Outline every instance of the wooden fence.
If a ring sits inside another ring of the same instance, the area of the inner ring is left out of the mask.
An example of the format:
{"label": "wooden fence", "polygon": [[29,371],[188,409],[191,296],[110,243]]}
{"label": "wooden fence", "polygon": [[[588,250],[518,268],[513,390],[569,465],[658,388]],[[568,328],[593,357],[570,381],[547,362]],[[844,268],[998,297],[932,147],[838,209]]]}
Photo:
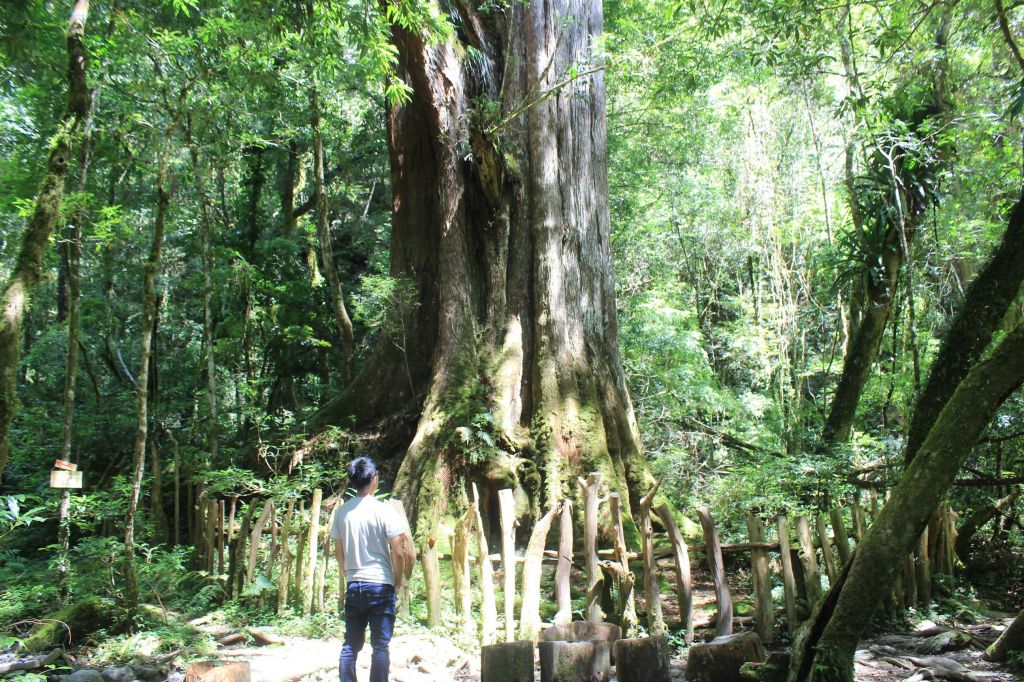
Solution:
{"label": "wooden fence", "polygon": [[[626,547],[620,495],[614,491],[600,498],[602,476],[595,472],[579,482],[583,506],[581,551],[575,551],[572,502],[567,498],[541,516],[532,529],[521,557],[515,553],[515,504],[512,490],[498,491],[499,545],[492,554],[476,486],[470,507],[455,524],[450,537],[451,553],[442,555],[435,544],[421,553],[429,626],[440,623],[442,586],[441,561],[451,562],[453,603],[464,634],[487,644],[500,640],[535,639],[543,624],[540,613],[546,564],[554,564],[555,625],[572,621],[572,568],[582,566],[583,619],[595,622],[612,619],[627,631],[639,622],[636,592],[643,594],[645,623],[650,634],[666,631],[658,571],[673,573],[679,621],[673,625],[685,630],[687,642],[693,639],[692,554],[703,554],[715,587],[714,636],[731,633],[735,619],[731,592],[726,580],[723,553],[749,553],[755,630],[766,644],[773,640],[776,621],[773,574],[782,582],[781,611],[791,634],[823,595],[823,577],[831,585],[878,513],[879,500],[873,494],[867,508],[855,500],[815,516],[777,517],[769,526],[751,513],[746,520],[748,542],[723,545],[708,509],[695,510],[703,530],[703,547],[689,547],[667,504],[652,508],[657,485],[641,500],[637,516],[642,549],[636,554]],[[190,522],[201,568],[225,578],[228,595],[253,594],[262,603],[276,591],[277,609],[281,614],[289,605],[305,614],[326,610],[326,575],[334,556],[329,536],[337,497],[324,502],[321,490],[315,490],[310,501],[290,502],[280,510],[270,501],[251,500],[241,521],[236,518],[237,501],[212,499],[199,489]],[[955,570],[956,515],[945,505],[935,513],[915,552],[907,557],[887,606],[908,608],[931,602],[932,573],[952,576]],[[502,583],[501,633],[499,627],[495,564],[499,564]],[[558,548],[547,548],[547,538],[558,519]],[[641,590],[636,589],[632,562],[640,560]],[[599,537],[611,537],[613,547],[598,548]],[[407,614],[411,594],[405,593],[399,600]],[[479,604],[480,628],[472,614],[474,600]],[[519,614],[514,609],[517,593],[520,598]]]}

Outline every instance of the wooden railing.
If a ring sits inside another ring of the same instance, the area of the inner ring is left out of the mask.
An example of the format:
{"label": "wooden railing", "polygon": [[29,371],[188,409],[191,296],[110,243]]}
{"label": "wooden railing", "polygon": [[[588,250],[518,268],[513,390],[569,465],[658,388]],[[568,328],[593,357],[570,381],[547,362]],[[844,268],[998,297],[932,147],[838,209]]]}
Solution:
{"label": "wooden railing", "polygon": [[[450,533],[451,554],[441,554],[436,547],[418,557],[423,569],[429,625],[441,622],[442,562],[451,562],[451,592],[462,632],[487,644],[501,640],[535,639],[542,626],[540,597],[553,589],[557,610],[552,620],[556,625],[572,621],[572,579],[583,578],[576,592],[584,594],[583,618],[596,623],[609,618],[628,630],[639,623],[633,562],[639,560],[646,629],[653,634],[665,632],[658,573],[673,572],[680,617],[675,626],[685,630],[687,642],[693,639],[693,594],[691,580],[691,555],[703,554],[713,581],[717,608],[714,635],[731,634],[734,622],[732,593],[726,579],[723,553],[749,553],[755,630],[765,643],[773,642],[777,610],[771,593],[774,575],[784,585],[780,609],[791,633],[823,595],[822,581],[834,582],[878,511],[877,497],[866,508],[854,500],[814,516],[776,517],[768,527],[760,517],[747,515],[747,542],[722,544],[708,508],[695,510],[703,530],[703,547],[688,546],[668,505],[651,508],[657,486],[641,499],[638,515],[642,551],[627,550],[620,497],[614,491],[601,498],[602,475],[595,473],[580,481],[580,497],[583,502],[581,550],[574,550],[572,502],[566,498],[542,515],[532,529],[521,557],[515,550],[515,507],[511,489],[498,491],[498,551],[492,554],[475,485],[472,502]],[[291,606],[305,614],[327,609],[325,577],[333,555],[329,538],[337,496],[324,502],[321,490],[315,490],[310,501],[289,502],[283,511],[269,501],[250,500],[240,524],[236,521],[236,501],[211,499],[199,491],[191,521],[201,569],[224,578],[228,595],[255,594],[261,604],[276,589],[279,614]],[[899,576],[889,604],[907,608],[930,602],[932,573],[954,574],[955,514],[945,505],[939,509]],[[599,548],[599,524],[603,520],[612,547]],[[558,519],[558,548],[547,548],[547,539]],[[499,621],[495,575],[500,572],[503,596]],[[544,564],[557,565],[546,591]],[[407,615],[411,597],[407,588],[399,600]],[[479,604],[480,628],[472,613],[474,601]],[[520,613],[513,613],[518,590]],[[601,607],[612,602],[611,614]],[[400,501],[392,501],[404,514]]]}

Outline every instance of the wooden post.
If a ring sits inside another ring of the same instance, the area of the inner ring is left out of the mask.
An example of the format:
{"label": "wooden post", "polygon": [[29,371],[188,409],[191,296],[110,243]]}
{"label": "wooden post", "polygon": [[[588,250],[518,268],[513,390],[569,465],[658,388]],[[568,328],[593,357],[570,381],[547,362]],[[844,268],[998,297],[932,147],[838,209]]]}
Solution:
{"label": "wooden post", "polygon": [[[774,637],[774,609],[772,601],[771,586],[768,565],[768,559],[766,550],[754,548],[751,552],[755,609],[755,621],[757,633],[763,644],[772,644]],[[748,536],[751,543],[763,543],[765,539],[765,532],[762,522],[752,514],[748,514],[746,522],[748,531]]]}
{"label": "wooden post", "polygon": [[312,613],[314,594],[314,582],[317,563],[319,541],[320,517],[323,491],[318,488],[314,490],[310,510],[310,521],[306,545],[308,554],[306,568],[304,574],[304,581],[301,586],[303,615],[308,616]]}
{"label": "wooden post", "polygon": [[602,477],[601,472],[593,472],[585,479],[579,479],[584,505],[584,551],[585,569],[587,581],[587,603],[585,609],[586,619],[591,622],[603,622],[604,616],[600,604],[600,596],[603,583],[603,578],[600,571],[596,545],[597,541],[598,513],[598,492]]}
{"label": "wooden post", "polygon": [[251,536],[247,569],[246,573],[245,584],[250,584],[253,582],[260,543],[264,527],[269,520],[272,509],[272,501],[268,499],[265,503],[261,514],[254,526],[251,532]]}
{"label": "wooden post", "polygon": [[851,554],[848,535],[842,513],[842,510],[838,507],[834,507],[829,512],[836,546],[838,550],[841,562],[844,566],[850,560]]}
{"label": "wooden post", "polygon": [[464,635],[468,638],[475,632],[475,625],[472,614],[472,598],[469,556],[469,535],[473,527],[473,514],[472,509],[468,509],[456,524],[452,546],[452,554],[453,574],[456,606]]}
{"label": "wooden post", "polygon": [[218,573],[223,575],[225,568],[225,545],[226,541],[224,524],[225,504],[224,500],[218,500],[215,506],[216,526],[216,538],[218,561]]}
{"label": "wooden post", "polygon": [[205,566],[204,556],[203,554],[204,546],[203,542],[204,536],[203,532],[205,528],[205,515],[207,508],[207,496],[204,483],[201,483],[196,486],[196,491],[194,495],[194,505],[189,508],[189,522],[190,538],[193,545],[196,549],[197,557],[199,566]]}
{"label": "wooden post", "polygon": [[788,520],[784,515],[777,518],[778,537],[780,549],[780,558],[783,570],[783,576],[785,603],[787,618],[787,629],[791,635],[796,632],[798,621],[796,606],[797,587],[792,562],[789,537]]}
{"label": "wooden post", "polygon": [[472,483],[474,523],[477,532],[478,554],[478,564],[480,568],[481,584],[481,641],[482,645],[494,644],[497,625],[497,618],[492,567],[480,507],[477,486]]}
{"label": "wooden post", "polygon": [[621,569],[621,577],[618,587],[620,592],[621,614],[621,620],[620,625],[623,631],[630,632],[637,626],[638,622],[635,604],[635,598],[634,581],[629,566],[629,552],[625,541],[621,507],[621,500],[618,492],[610,492],[609,500],[612,523],[615,531],[615,553],[616,559]]}
{"label": "wooden post", "polygon": [[[220,544],[218,540],[217,528],[223,524],[218,524],[217,517],[217,512],[219,508],[219,502],[214,499],[210,499],[207,504],[206,523],[205,535],[207,564],[206,569],[211,574],[216,572],[223,573],[223,561],[218,562],[218,557],[222,554],[219,550]],[[220,569],[218,572],[218,565]]]}
{"label": "wooden post", "polygon": [[327,522],[323,536],[323,540],[318,539],[318,543],[321,547],[323,552],[323,559],[317,561],[313,585],[314,599],[313,609],[317,612],[325,612],[325,578],[328,566],[332,553],[331,540],[330,536],[334,521],[334,513],[328,513],[327,518]]}
{"label": "wooden post", "polygon": [[303,579],[305,567],[304,561],[306,537],[305,528],[305,505],[304,500],[300,500],[298,514],[296,521],[296,525],[297,543],[295,557],[295,565],[292,578],[292,583],[289,589],[290,597],[294,604],[301,609],[302,603],[301,587],[304,581]]}
{"label": "wooden post", "polygon": [[653,535],[651,519],[651,510],[654,497],[660,487],[660,479],[641,500],[639,509],[641,538],[643,545],[644,587],[647,604],[648,624],[652,635],[665,635],[665,630],[660,593],[660,587],[656,572],[656,563],[653,547]]}
{"label": "wooden post", "polygon": [[823,559],[825,564],[830,586],[835,584],[838,574],[832,547],[829,538],[826,524],[823,515],[818,514],[816,518],[816,528]]}
{"label": "wooden post", "polygon": [[292,560],[289,541],[294,505],[294,501],[288,501],[287,508],[281,532],[280,549],[281,558],[278,585],[277,615],[284,615],[287,604],[289,578]]}
{"label": "wooden post", "polygon": [[930,569],[928,548],[929,544],[928,527],[926,526],[919,540],[916,561],[917,602],[922,609],[926,609],[930,608],[931,598],[931,569]]}
{"label": "wooden post", "polygon": [[234,538],[235,520],[238,500],[238,496],[231,496],[230,503],[228,510],[228,518],[225,530],[226,532],[225,536],[227,545],[231,547]]}
{"label": "wooden post", "polygon": [[732,625],[733,611],[730,591],[727,585],[722,557],[720,541],[708,508],[704,507],[696,510],[703,529],[707,560],[715,585],[717,607],[715,637],[720,637],[732,634]]}
{"label": "wooden post", "polygon": [[851,507],[854,531],[854,535],[858,545],[862,541],[866,531],[867,524],[866,524],[864,508],[857,502],[853,502]]}
{"label": "wooden post", "polygon": [[507,643],[515,640],[515,620],[514,611],[516,584],[515,529],[515,509],[514,494],[511,489],[501,489],[498,494],[499,500],[499,513],[501,533],[501,554],[504,573],[503,590],[505,635]]}
{"label": "wooden post", "polygon": [[519,638],[523,640],[536,640],[541,625],[540,608],[542,568],[542,562],[546,539],[555,516],[559,513],[561,506],[557,504],[542,516],[533,528],[524,557],[522,584],[522,599],[519,629]]}
{"label": "wooden post", "polygon": [[573,556],[573,530],[572,503],[570,499],[566,498],[561,503],[562,508],[560,516],[560,535],[557,567],[556,572],[556,601],[558,609],[554,618],[554,624],[561,625],[572,621],[570,576]]}
{"label": "wooden post", "polygon": [[231,547],[230,560],[228,574],[228,590],[229,596],[239,596],[243,593],[245,574],[246,556],[246,545],[257,507],[257,500],[252,500],[248,505],[240,533],[236,537]]}
{"label": "wooden post", "polygon": [[277,506],[272,504],[271,515],[269,525],[271,533],[271,538],[270,551],[267,566],[268,566],[267,575],[271,576],[273,572],[273,568],[277,563],[279,548],[279,529],[277,517],[278,511]]}
{"label": "wooden post", "polygon": [[658,506],[656,512],[667,532],[673,547],[676,569],[676,583],[681,625],[685,628],[685,640],[688,645],[692,643],[694,633],[691,573],[686,542],[667,503]]}
{"label": "wooden post", "polygon": [[794,521],[800,547],[799,556],[803,569],[806,588],[810,607],[814,607],[822,597],[822,591],[819,574],[819,567],[816,557],[809,524],[805,516],[797,516]]}

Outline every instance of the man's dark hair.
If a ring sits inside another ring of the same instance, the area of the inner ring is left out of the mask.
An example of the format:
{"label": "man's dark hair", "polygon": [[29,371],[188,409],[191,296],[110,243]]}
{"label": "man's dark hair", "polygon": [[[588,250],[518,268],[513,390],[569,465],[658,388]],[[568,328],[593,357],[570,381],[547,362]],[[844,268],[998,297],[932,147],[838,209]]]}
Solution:
{"label": "man's dark hair", "polygon": [[370,457],[364,456],[359,456],[352,460],[347,469],[350,485],[359,490],[369,485],[373,478],[377,473],[377,468],[376,464]]}

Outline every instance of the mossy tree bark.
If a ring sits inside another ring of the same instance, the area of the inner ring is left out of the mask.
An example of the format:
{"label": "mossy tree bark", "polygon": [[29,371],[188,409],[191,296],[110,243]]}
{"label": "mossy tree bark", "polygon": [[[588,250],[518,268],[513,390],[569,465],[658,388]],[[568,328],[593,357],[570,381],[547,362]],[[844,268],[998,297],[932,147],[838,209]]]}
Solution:
{"label": "mossy tree bark", "polygon": [[943,407],[972,365],[988,346],[1018,294],[1024,281],[1024,200],[1018,199],[1011,211],[1007,227],[1001,242],[982,271],[971,280],[958,311],[946,333],[938,355],[931,366],[926,384],[917,401],[909,427],[905,457],[907,463],[912,461]]}
{"label": "mossy tree bark", "polygon": [[[412,87],[411,102],[389,108],[388,126],[393,188],[392,276],[415,286],[416,303],[400,320],[402,343],[383,344],[345,394],[324,408],[310,424],[334,422],[353,414],[365,420],[422,402],[417,427],[397,474],[396,493],[410,504],[420,547],[428,547],[442,513],[470,480],[490,488],[513,487],[534,516],[577,492],[575,478],[600,470],[609,489],[623,493],[627,540],[637,547],[636,529],[628,510],[654,484],[642,452],[621,364],[611,266],[606,157],[605,90],[600,51],[603,17],[600,1],[547,3],[517,3],[487,11],[469,2],[453,2],[454,35],[436,41],[396,27],[392,37],[398,53],[397,75]],[[455,428],[478,424],[491,438],[464,444]]]}
{"label": "mossy tree bark", "polygon": [[1024,382],[1024,325],[1020,325],[1001,341],[989,357],[975,365],[947,403],[892,496],[857,547],[853,557],[800,632],[795,642],[789,682],[850,682],[853,678],[853,657],[857,642],[884,596],[889,594],[905,557],[914,547],[935,510],[979,436],[1003,401]]}
{"label": "mossy tree bark", "polygon": [[986,660],[1001,662],[1006,661],[1011,653],[1024,653],[1024,610],[1022,610],[994,643],[986,650],[985,655]]}
{"label": "mossy tree bark", "polygon": [[22,237],[21,248],[13,270],[7,280],[2,293],[2,316],[0,320],[0,479],[9,460],[9,436],[16,408],[17,368],[21,352],[22,322],[31,292],[41,275],[42,261],[51,235],[60,217],[66,178],[81,125],[88,112],[90,97],[86,82],[86,49],[84,43],[84,32],[89,10],[89,0],[77,0],[74,5],[66,33],[69,88],[67,107],[56,134],[51,138],[46,174],[38,192],[32,217]]}

